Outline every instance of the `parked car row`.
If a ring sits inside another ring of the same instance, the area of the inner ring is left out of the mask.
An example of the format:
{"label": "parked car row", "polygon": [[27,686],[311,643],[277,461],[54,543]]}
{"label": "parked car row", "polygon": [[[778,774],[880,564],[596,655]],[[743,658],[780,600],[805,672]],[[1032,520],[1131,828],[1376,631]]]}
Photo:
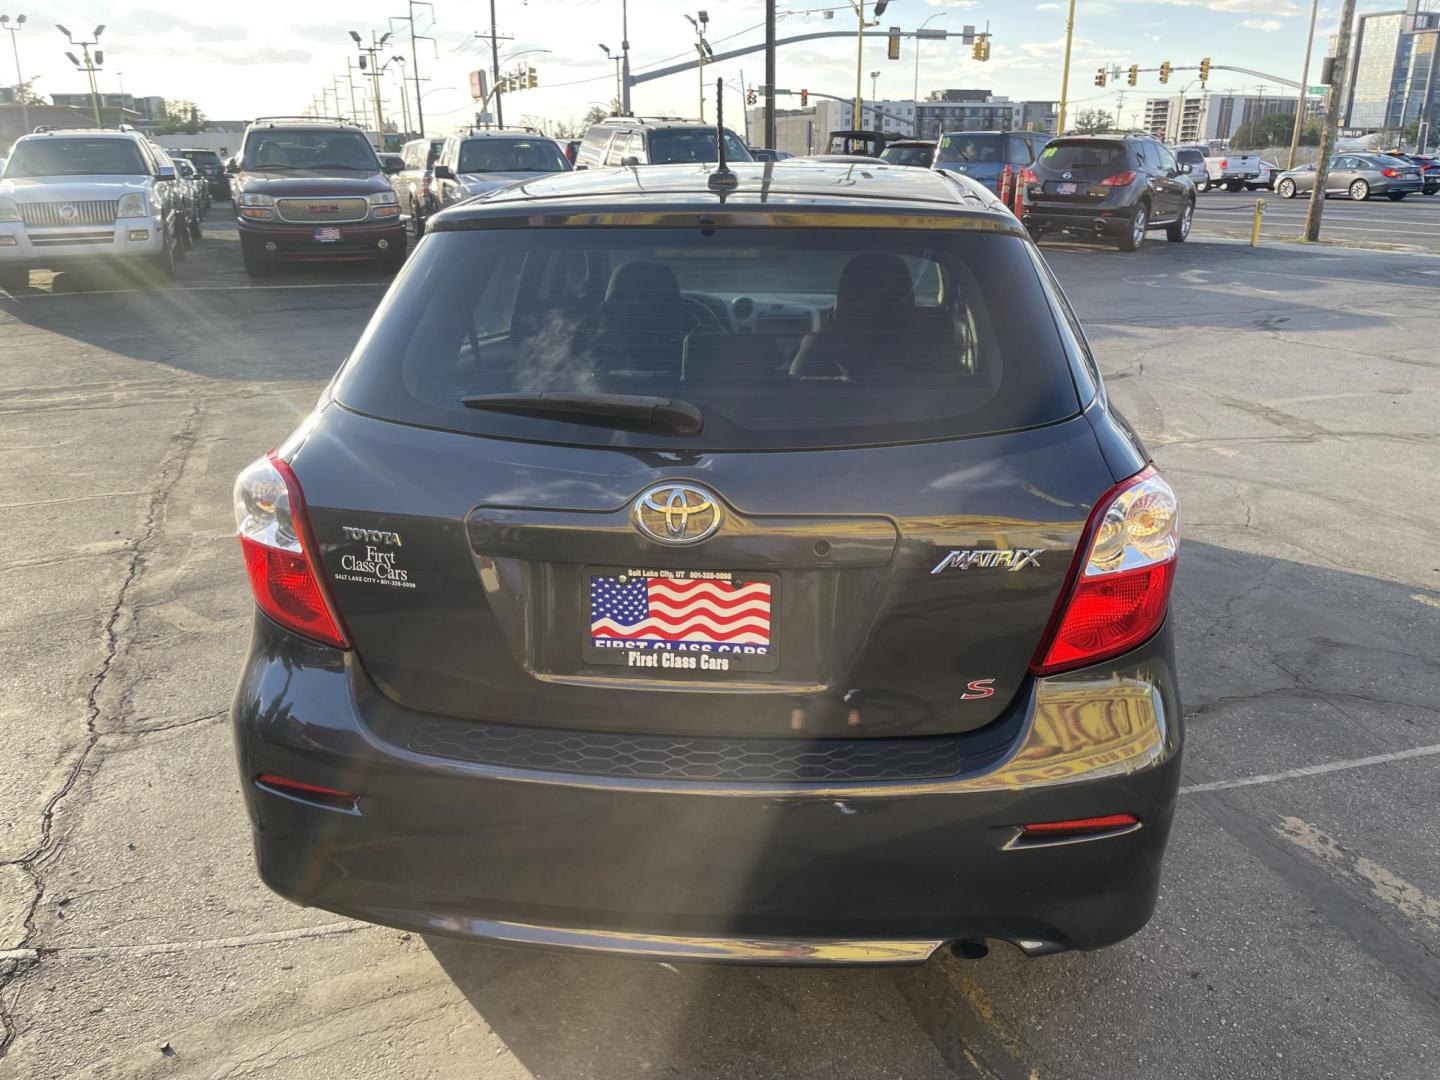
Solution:
{"label": "parked car row", "polygon": [[[1375,195],[1383,195],[1392,201],[1401,201],[1410,194],[1433,193],[1440,184],[1440,172],[1431,173],[1433,184],[1427,184],[1427,169],[1415,160],[1387,155],[1348,153],[1335,156],[1331,159],[1326,179],[1326,197],[1341,195],[1361,202]],[[1282,198],[1291,199],[1300,194],[1313,194],[1316,184],[1317,165],[1309,164],[1281,173],[1274,188]]]}

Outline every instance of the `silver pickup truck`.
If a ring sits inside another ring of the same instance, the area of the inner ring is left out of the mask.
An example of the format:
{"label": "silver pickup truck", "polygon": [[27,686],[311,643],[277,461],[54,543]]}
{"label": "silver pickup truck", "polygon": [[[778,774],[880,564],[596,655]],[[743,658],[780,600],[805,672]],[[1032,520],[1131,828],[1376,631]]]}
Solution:
{"label": "silver pickup truck", "polygon": [[57,130],[23,136],[15,143],[0,179],[0,287],[10,291],[28,287],[30,269],[64,270],[76,266],[93,268],[105,262],[145,268],[166,278],[175,275],[175,260],[186,251],[186,222],[174,164],[137,132],[101,130]]}

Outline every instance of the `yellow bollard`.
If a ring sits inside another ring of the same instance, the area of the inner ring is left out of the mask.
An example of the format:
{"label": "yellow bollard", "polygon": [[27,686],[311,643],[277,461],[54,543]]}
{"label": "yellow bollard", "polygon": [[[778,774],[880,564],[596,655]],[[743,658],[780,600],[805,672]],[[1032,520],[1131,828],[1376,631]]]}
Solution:
{"label": "yellow bollard", "polygon": [[1265,208],[1265,202],[1263,198],[1257,198],[1254,209],[1254,213],[1250,243],[1253,248],[1259,245],[1262,220]]}

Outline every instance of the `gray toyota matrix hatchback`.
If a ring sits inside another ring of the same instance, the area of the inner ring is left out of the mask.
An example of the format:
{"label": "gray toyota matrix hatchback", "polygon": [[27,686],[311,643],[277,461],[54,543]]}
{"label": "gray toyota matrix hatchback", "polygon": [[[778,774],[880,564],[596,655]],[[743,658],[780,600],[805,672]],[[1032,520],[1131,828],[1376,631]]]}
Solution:
{"label": "gray toyota matrix hatchback", "polygon": [[527,181],[441,212],[309,419],[237,478],[234,511],[258,612],[232,715],[261,876],[293,901],[417,932],[670,959],[827,964],[917,963],[944,946],[973,957],[995,938],[1033,955],[1107,945],[1135,932],[1151,917],[1177,791],[1182,725],[1167,610],[1178,546],[1176,497],[1108,399],[1076,318],[1026,232],[990,193],[966,178],[901,167],[794,162],[590,171]]}

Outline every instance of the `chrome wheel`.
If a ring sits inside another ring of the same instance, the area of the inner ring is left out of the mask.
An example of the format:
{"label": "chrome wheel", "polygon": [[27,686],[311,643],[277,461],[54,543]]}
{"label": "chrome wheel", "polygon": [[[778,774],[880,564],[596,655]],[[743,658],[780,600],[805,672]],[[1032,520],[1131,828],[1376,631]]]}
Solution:
{"label": "chrome wheel", "polygon": [[1277,188],[1277,192],[1282,198],[1291,199],[1295,197],[1297,191],[1296,186],[1293,180],[1287,178],[1281,181]]}
{"label": "chrome wheel", "polygon": [[1370,192],[1368,183],[1363,180],[1355,180],[1349,188],[1349,193],[1352,200],[1361,201],[1367,200]]}

